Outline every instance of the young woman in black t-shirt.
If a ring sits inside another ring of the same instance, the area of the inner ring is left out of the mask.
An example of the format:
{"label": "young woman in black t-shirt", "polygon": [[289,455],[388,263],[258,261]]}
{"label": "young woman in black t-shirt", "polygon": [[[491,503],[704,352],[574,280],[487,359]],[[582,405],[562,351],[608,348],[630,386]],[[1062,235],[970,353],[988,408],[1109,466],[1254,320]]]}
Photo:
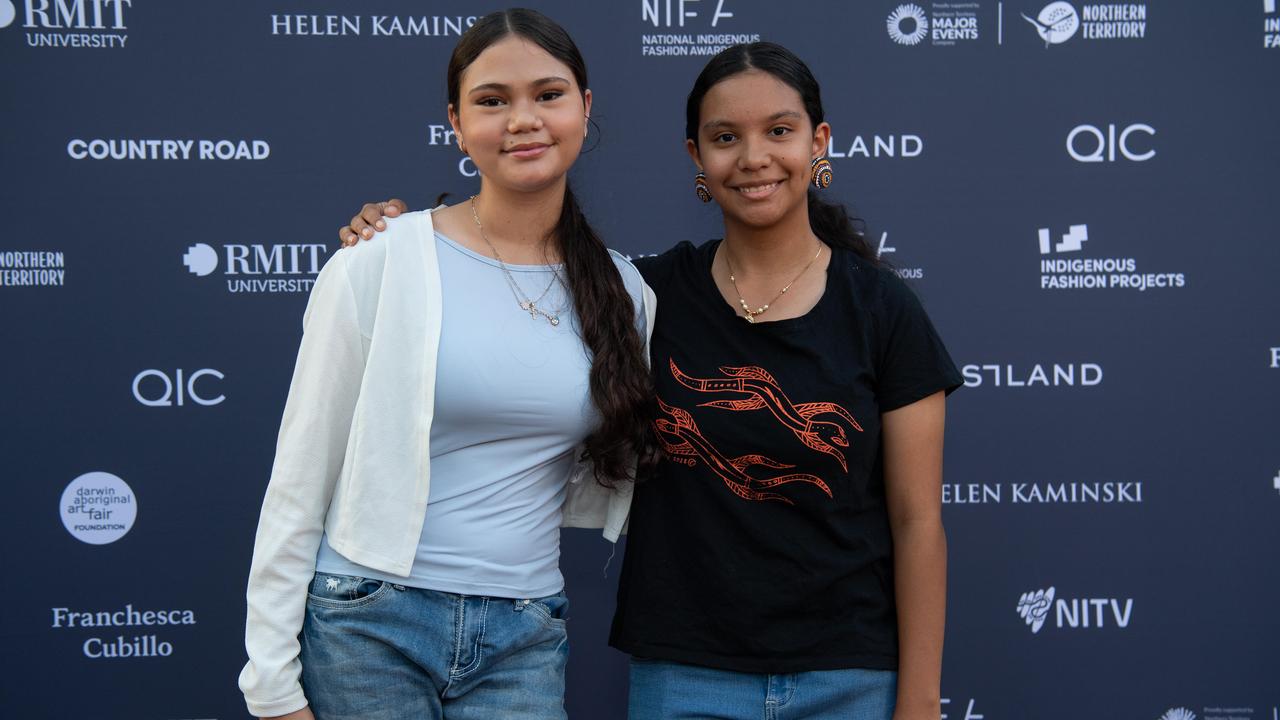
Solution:
{"label": "young woman in black t-shirt", "polygon": [[[962,381],[915,295],[879,261],[840,207],[819,199],[832,177],[823,156],[830,136],[814,76],[794,54],[772,43],[732,46],[711,60],[695,82],[686,110],[687,151],[698,169],[696,195],[721,206],[726,237],[696,247],[688,243],[635,263],[660,298],[650,353],[658,401],[653,431],[664,452],[654,479],[637,485],[611,643],[632,655],[631,718],[866,718],[907,720],[939,718],[941,657],[945,608],[946,542],[941,520],[941,480],[945,395]],[[367,205],[340,235],[353,241],[388,207],[390,216],[404,208]]]}

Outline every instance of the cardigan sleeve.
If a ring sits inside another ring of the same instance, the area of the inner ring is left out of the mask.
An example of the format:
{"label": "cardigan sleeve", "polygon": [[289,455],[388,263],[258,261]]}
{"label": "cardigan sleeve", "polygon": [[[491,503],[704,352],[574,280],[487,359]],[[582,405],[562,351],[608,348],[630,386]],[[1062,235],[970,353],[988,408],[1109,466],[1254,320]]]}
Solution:
{"label": "cardigan sleeve", "polygon": [[312,290],[303,319],[303,335],[280,427],[275,458],[260,515],[247,590],[246,647],[249,659],[238,679],[250,713],[257,717],[274,716],[296,711],[308,704],[299,681],[301,670],[298,636],[302,626],[308,585],[313,575],[327,510],[343,463],[365,363],[364,342],[358,318],[358,308],[346,266],[350,250],[338,250],[322,270]]}

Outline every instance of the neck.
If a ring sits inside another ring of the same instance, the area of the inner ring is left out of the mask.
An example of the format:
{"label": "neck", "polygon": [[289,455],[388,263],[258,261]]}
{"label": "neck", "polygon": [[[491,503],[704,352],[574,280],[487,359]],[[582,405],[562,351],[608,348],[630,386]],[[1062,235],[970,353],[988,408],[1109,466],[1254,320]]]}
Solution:
{"label": "neck", "polygon": [[482,179],[481,190],[475,199],[477,214],[490,241],[501,247],[524,249],[541,248],[553,232],[558,222],[563,208],[566,180],[562,177],[559,182],[536,192],[521,192],[499,187]]}
{"label": "neck", "polygon": [[765,228],[751,227],[726,217],[724,247],[731,255],[735,272],[741,277],[763,277],[787,275],[795,272],[796,267],[803,264],[812,258],[821,241],[812,230],[808,218],[807,206],[797,212],[793,212],[774,225]]}

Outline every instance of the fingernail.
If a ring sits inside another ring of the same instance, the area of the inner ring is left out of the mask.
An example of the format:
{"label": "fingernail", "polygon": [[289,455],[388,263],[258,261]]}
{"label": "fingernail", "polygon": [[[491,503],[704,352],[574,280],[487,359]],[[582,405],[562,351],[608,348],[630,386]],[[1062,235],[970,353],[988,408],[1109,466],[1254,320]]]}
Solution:
{"label": "fingernail", "polygon": [[372,231],[367,228],[363,230],[362,229],[362,233],[365,237],[369,237],[372,235]]}
{"label": "fingernail", "polygon": [[375,224],[378,229],[380,230],[385,229],[385,222],[381,220],[378,220]]}

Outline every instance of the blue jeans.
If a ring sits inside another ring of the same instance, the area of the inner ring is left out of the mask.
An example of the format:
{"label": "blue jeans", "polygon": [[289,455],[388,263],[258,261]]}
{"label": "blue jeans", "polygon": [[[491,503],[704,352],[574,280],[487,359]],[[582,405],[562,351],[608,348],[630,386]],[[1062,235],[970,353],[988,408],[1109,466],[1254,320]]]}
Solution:
{"label": "blue jeans", "polygon": [[317,720],[492,720],[496,718],[565,719],[563,703],[565,670],[568,652],[565,616],[569,604],[563,593],[540,599],[511,599],[455,595],[357,577],[316,573],[309,591],[301,641],[302,686]]}
{"label": "blue jeans", "polygon": [[664,661],[632,658],[630,669],[629,720],[824,720],[890,720],[895,706],[897,672],[884,670],[847,669],[779,674],[744,673]]}

